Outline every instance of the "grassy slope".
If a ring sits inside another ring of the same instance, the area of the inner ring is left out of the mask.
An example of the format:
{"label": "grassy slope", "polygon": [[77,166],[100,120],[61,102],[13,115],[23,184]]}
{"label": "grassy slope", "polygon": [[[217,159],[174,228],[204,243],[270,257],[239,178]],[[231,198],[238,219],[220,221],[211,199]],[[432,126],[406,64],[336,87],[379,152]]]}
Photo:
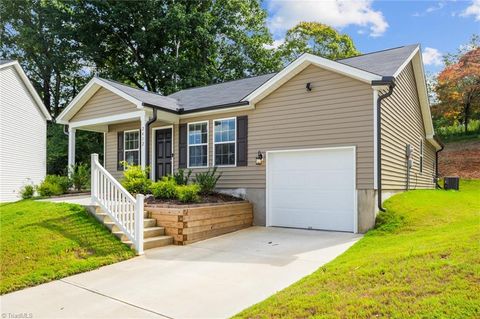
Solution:
{"label": "grassy slope", "polygon": [[22,288],[35,285],[74,274],[97,268],[101,266],[117,262],[134,256],[134,252],[115,237],[91,216],[79,205],[29,201],[14,202],[0,205],[0,246],[1,268],[0,293],[5,293]]}
{"label": "grassy slope", "polygon": [[380,220],[382,224],[368,234],[350,249],[330,263],[277,294],[237,315],[238,318],[305,318],[309,317],[326,318],[371,318],[376,317],[399,318],[471,318],[480,316],[480,181],[462,181],[461,191],[421,190],[408,192],[394,196],[385,203],[388,213],[381,216]]}

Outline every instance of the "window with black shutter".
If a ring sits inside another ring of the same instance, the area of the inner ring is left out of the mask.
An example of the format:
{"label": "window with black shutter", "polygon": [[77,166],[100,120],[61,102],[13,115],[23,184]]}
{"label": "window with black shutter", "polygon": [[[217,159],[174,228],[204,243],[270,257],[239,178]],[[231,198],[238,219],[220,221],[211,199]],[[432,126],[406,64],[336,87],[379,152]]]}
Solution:
{"label": "window with black shutter", "polygon": [[237,166],[248,166],[248,116],[238,116],[237,119],[237,155],[236,153],[237,159]]}

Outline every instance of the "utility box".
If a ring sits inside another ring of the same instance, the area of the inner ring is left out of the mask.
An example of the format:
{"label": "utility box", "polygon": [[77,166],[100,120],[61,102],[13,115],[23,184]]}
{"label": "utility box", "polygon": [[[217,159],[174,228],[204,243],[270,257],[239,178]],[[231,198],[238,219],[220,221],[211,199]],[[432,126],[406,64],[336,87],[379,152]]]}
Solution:
{"label": "utility box", "polygon": [[459,177],[457,176],[454,176],[450,177],[445,177],[444,180],[444,189],[447,190],[459,190]]}

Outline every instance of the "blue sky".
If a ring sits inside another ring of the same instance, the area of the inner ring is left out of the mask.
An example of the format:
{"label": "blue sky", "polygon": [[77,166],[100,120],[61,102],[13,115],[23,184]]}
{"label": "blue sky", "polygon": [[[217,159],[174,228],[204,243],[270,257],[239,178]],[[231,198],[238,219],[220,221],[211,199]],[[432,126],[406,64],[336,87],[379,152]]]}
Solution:
{"label": "blue sky", "polygon": [[395,1],[347,0],[265,0],[263,5],[268,11],[268,26],[272,32],[277,45],[281,43],[287,29],[300,21],[316,21],[331,25],[340,31],[346,33],[352,37],[358,49],[363,53],[415,43],[421,43],[426,71],[434,74],[442,69],[441,55],[445,53],[456,52],[460,46],[469,42],[470,37],[474,34],[480,34],[480,0],[434,1],[415,1],[399,0]]}

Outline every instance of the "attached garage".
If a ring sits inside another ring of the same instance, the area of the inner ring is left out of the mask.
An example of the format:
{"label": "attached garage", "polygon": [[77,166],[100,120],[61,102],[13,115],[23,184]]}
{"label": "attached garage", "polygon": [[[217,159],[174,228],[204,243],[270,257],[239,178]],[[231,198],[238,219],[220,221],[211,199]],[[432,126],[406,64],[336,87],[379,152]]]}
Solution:
{"label": "attached garage", "polygon": [[267,153],[266,167],[267,171],[267,226],[273,226],[338,231],[356,232],[356,218],[357,214],[356,203],[355,170],[355,146],[347,147],[300,150],[272,151]]}

